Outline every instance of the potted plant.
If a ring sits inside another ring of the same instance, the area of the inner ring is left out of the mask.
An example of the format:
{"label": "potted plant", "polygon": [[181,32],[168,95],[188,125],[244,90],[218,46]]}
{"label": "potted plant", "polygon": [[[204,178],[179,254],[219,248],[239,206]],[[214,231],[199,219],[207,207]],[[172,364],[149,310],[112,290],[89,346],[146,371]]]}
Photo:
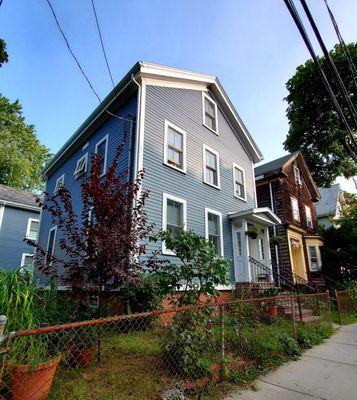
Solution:
{"label": "potted plant", "polygon": [[275,246],[276,245],[278,245],[284,241],[284,237],[276,235],[276,236],[271,237],[270,239],[270,243]]}
{"label": "potted plant", "polygon": [[15,338],[11,351],[8,371],[10,374],[10,382],[12,394],[12,400],[43,400],[47,398],[50,391],[56,370],[61,358],[59,354],[50,354],[48,346],[48,342],[45,337],[39,335],[37,336],[25,336]]}
{"label": "potted plant", "polygon": [[246,235],[252,239],[256,239],[261,233],[261,230],[256,226],[250,226],[245,233]]}
{"label": "potted plant", "polygon": [[271,318],[276,318],[278,315],[278,306],[275,301],[266,301],[264,304],[264,312],[266,317]]}
{"label": "potted plant", "polygon": [[76,331],[72,336],[69,343],[66,346],[69,351],[68,357],[67,361],[70,366],[75,367],[84,367],[91,364],[96,354],[96,347],[98,343],[98,337],[90,330],[81,331],[80,336]]}

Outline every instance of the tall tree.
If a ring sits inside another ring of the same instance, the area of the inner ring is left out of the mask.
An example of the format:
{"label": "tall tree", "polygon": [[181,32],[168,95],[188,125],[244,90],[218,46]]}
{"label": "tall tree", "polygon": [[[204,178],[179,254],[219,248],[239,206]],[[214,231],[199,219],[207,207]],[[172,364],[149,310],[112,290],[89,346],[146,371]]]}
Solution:
{"label": "tall tree", "polygon": [[[127,170],[121,171],[117,168],[122,151],[122,145],[118,150],[116,156],[105,177],[101,178],[100,158],[96,154],[92,156],[90,174],[81,182],[82,211],[78,213],[75,209],[78,202],[74,201],[68,188],[62,186],[56,194],[45,193],[45,199],[41,204],[43,211],[50,214],[53,225],[57,226],[57,235],[61,252],[52,256],[48,255],[46,249],[30,240],[26,242],[36,247],[35,263],[43,274],[57,278],[59,284],[71,287],[73,294],[84,306],[87,302],[90,295],[99,297],[99,315],[101,315],[103,294],[119,289],[124,282],[140,279],[141,265],[140,255],[145,253],[145,247],[142,243],[152,230],[152,225],[148,223],[144,207],[149,192],[141,190],[143,176],[143,172],[139,172],[134,182],[127,180]],[[62,275],[57,276],[59,266],[63,266]]]}
{"label": "tall tree", "polygon": [[[288,103],[287,113],[290,129],[284,144],[285,149],[291,151],[301,150],[309,166],[311,172],[318,186],[329,186],[337,176],[342,175],[347,178],[357,174],[357,165],[347,152],[342,143],[346,140],[348,133],[341,126],[338,116],[322,82],[317,70],[312,60],[308,60],[304,65],[298,66],[295,75],[287,82],[286,86],[289,93],[286,99]],[[357,109],[357,90],[341,45],[336,45],[330,53],[356,109]],[[339,102],[342,106],[349,123],[356,137],[357,128],[343,100],[334,84],[325,58],[321,56],[320,61],[323,69],[330,81]],[[348,47],[353,62],[357,65],[357,43],[350,43]]]}
{"label": "tall tree", "polygon": [[6,44],[4,40],[0,38],[0,69],[4,63],[8,62],[8,54],[6,50]]}
{"label": "tall tree", "polygon": [[45,146],[41,144],[36,135],[35,130],[33,125],[26,125],[22,112],[22,107],[18,100],[12,103],[10,100],[0,94],[0,183],[20,189],[29,190],[41,189],[43,186],[43,181],[41,177],[41,172],[45,163],[49,161],[51,155],[49,151]]}

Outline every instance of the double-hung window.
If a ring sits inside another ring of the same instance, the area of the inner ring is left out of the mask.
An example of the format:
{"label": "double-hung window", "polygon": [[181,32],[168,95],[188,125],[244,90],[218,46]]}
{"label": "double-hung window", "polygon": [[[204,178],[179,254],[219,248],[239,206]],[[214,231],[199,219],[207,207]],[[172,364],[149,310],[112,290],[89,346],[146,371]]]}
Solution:
{"label": "double-hung window", "polygon": [[100,169],[100,175],[102,176],[106,173],[107,167],[107,162],[108,142],[108,135],[107,135],[98,142],[95,147],[95,152],[98,156],[100,161],[99,165]]}
{"label": "double-hung window", "polygon": [[28,272],[29,273],[33,273],[33,259],[34,255],[29,253],[23,253],[22,256],[21,260],[20,271]]}
{"label": "double-hung window", "polygon": [[222,218],[222,214],[216,211],[206,208],[205,209],[205,235],[207,240],[212,243],[215,250],[216,255],[223,257],[224,254],[223,249],[223,237]]}
{"label": "double-hung window", "polygon": [[301,186],[302,184],[301,174],[299,169],[295,164],[294,167],[294,172],[295,182],[297,186]]}
{"label": "double-hung window", "polygon": [[82,175],[86,173],[87,169],[88,153],[87,153],[81,157],[77,162],[75,172],[74,170],[74,175],[76,179],[82,176]]}
{"label": "double-hung window", "polygon": [[204,182],[210,185],[219,189],[220,187],[220,182],[219,159],[219,153],[205,145],[203,146],[204,170]]}
{"label": "double-hung window", "polygon": [[309,249],[310,267],[311,271],[316,271],[320,269],[320,265],[318,253],[318,247],[314,245],[309,245]]}
{"label": "double-hung window", "polygon": [[40,220],[36,219],[29,218],[28,221],[26,233],[26,238],[35,241],[37,241],[38,237],[39,225],[39,221]]}
{"label": "double-hung window", "polygon": [[295,221],[300,221],[300,216],[298,200],[294,197],[291,197],[291,204],[292,208],[293,218]]}
{"label": "double-hung window", "polygon": [[64,186],[64,174],[62,175],[58,178],[57,179],[55,185],[54,193],[57,194],[60,188]]}
{"label": "double-hung window", "polygon": [[[187,224],[186,201],[180,198],[164,193],[163,196],[163,223],[162,229],[171,232],[174,236],[178,236],[181,230],[186,230]],[[174,254],[173,252],[166,248],[164,241],[162,244],[162,252],[165,254]]]}
{"label": "double-hung window", "polygon": [[56,237],[57,227],[52,227],[49,232],[47,246],[46,257],[45,261],[46,265],[51,265],[52,263],[52,257],[54,256],[55,244]]}
{"label": "double-hung window", "polygon": [[312,219],[311,208],[309,206],[305,205],[305,209],[306,221],[308,227],[313,228],[313,223]]}
{"label": "double-hung window", "polygon": [[217,112],[217,105],[215,101],[205,93],[203,91],[203,123],[204,125],[215,133],[218,134]]}
{"label": "double-hung window", "polygon": [[241,167],[234,163],[233,164],[233,168],[234,188],[234,196],[242,200],[246,200],[245,178],[245,172]]}
{"label": "double-hung window", "polygon": [[186,132],[173,124],[165,120],[164,160],[165,164],[182,172],[186,172]]}

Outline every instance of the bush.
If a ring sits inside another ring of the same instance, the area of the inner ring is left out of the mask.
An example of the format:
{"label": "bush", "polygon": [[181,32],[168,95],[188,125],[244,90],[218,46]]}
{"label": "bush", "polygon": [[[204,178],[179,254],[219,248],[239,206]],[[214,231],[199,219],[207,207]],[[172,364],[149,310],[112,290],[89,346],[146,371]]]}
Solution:
{"label": "bush", "polygon": [[210,317],[209,309],[204,309],[194,310],[190,309],[184,312],[177,313],[168,327],[163,337],[163,360],[174,374],[178,374],[184,377],[198,378],[205,375],[209,375],[211,366],[213,362],[213,355],[219,357],[219,351],[214,351],[214,342],[213,338],[214,332],[207,329],[207,322]]}
{"label": "bush", "polygon": [[284,332],[280,334],[279,338],[279,342],[282,352],[286,354],[287,356],[292,357],[296,357],[300,355],[301,354],[301,350],[296,340],[291,337],[286,333]]}

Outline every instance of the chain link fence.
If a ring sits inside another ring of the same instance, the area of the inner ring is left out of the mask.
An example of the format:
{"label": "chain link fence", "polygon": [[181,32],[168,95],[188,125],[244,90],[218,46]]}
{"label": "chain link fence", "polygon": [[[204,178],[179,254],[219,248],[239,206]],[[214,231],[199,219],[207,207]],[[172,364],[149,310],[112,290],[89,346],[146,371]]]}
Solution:
{"label": "chain link fence", "polygon": [[112,317],[10,333],[2,338],[0,360],[0,399],[24,400],[63,399],[85,400],[94,399],[146,399],[181,400],[195,398],[222,398],[221,383],[244,384],[254,379],[263,371],[300,355],[302,350],[320,342],[331,333],[331,316],[328,293],[304,295],[288,295],[228,302],[218,305],[210,304],[137,314]]}
{"label": "chain link fence", "polygon": [[336,291],[335,294],[340,325],[346,324],[357,321],[357,290],[346,290],[344,291]]}

